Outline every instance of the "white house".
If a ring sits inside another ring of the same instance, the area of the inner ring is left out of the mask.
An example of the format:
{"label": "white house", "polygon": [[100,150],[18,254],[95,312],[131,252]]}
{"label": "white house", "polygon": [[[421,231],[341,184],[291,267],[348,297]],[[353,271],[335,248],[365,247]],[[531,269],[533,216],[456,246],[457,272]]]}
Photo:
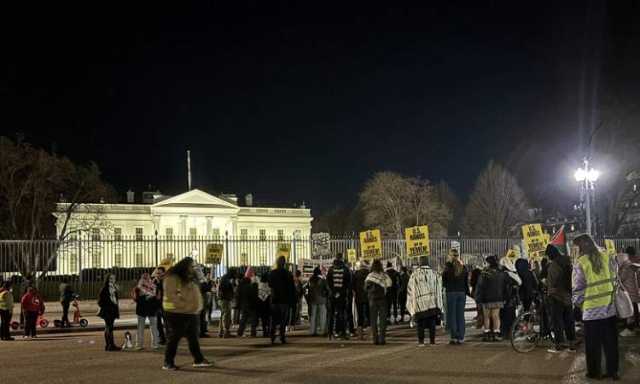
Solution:
{"label": "white house", "polygon": [[[271,264],[278,242],[293,242],[292,252],[301,252],[297,257],[304,257],[307,252],[307,247],[303,240],[310,237],[312,217],[308,208],[277,208],[246,206],[239,206],[233,197],[223,196],[217,197],[195,188],[180,195],[169,197],[157,195],[146,200],[146,204],[123,203],[115,204],[87,204],[77,210],[69,221],[68,228],[72,233],[81,228],[85,234],[74,245],[75,235],[63,248],[58,258],[58,273],[73,273],[84,268],[95,268],[139,266],[147,267],[166,257],[179,257],[194,251],[204,260],[208,243],[219,242],[227,245],[228,263],[232,265],[247,264]],[[64,224],[64,214],[57,213],[57,230],[59,235]],[[60,202],[58,212],[64,212],[67,203]],[[101,225],[86,225],[97,220]],[[128,199],[133,200],[130,192]]]}

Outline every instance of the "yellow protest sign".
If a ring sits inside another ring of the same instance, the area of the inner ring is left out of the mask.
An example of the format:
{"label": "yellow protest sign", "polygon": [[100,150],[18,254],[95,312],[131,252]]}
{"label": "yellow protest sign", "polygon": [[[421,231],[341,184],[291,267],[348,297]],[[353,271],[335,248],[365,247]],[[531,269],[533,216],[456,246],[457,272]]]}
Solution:
{"label": "yellow protest sign", "polygon": [[530,259],[534,253],[542,253],[545,251],[547,243],[545,239],[541,224],[530,224],[522,226],[522,231],[524,240],[527,250]]}
{"label": "yellow protest sign", "polygon": [[405,230],[405,236],[407,252],[408,257],[412,257],[427,256],[430,254],[429,239],[429,230],[427,225],[422,226],[418,226],[407,228]]}
{"label": "yellow protest sign", "polygon": [[206,264],[213,264],[217,265],[221,263],[222,256],[223,252],[223,244],[208,244],[207,247],[207,253],[205,261]]}
{"label": "yellow protest sign", "polygon": [[369,260],[377,259],[382,257],[382,247],[380,229],[375,229],[367,231],[363,232],[360,232],[360,237],[362,259]]}
{"label": "yellow protest sign", "polygon": [[276,259],[282,256],[284,256],[287,263],[289,260],[291,249],[291,245],[288,243],[278,243],[277,248],[276,255]]}
{"label": "yellow protest sign", "polygon": [[614,241],[610,239],[605,239],[604,242],[605,242],[605,246],[607,253],[611,256],[613,256],[617,254]]}
{"label": "yellow protest sign", "polygon": [[357,254],[356,249],[350,249],[347,249],[347,258],[348,262],[353,264],[354,263],[357,261]]}

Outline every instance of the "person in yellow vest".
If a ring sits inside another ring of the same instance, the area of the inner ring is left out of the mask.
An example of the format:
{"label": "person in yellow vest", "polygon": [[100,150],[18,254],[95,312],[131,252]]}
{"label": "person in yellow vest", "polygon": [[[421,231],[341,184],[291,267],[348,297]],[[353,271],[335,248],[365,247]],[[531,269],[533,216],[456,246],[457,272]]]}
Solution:
{"label": "person in yellow vest", "polygon": [[[616,325],[616,311],[613,299],[616,268],[615,260],[606,253],[601,251],[589,235],[583,234],[574,239],[573,244],[579,248],[579,257],[573,271],[573,303],[581,308],[584,327],[584,335],[587,372],[587,378],[599,379],[606,377],[618,380],[619,359],[618,336]],[[601,358],[603,349],[606,362],[606,373],[603,377],[601,370]]]}
{"label": "person in yellow vest", "polygon": [[198,368],[209,367],[213,365],[204,358],[201,351],[199,341],[200,313],[203,307],[202,296],[196,278],[193,259],[187,256],[167,271],[163,284],[163,307],[167,321],[168,335],[168,341],[165,352],[164,370],[176,370],[175,357],[180,339],[186,337],[188,341],[190,351],[194,359],[193,367]]}
{"label": "person in yellow vest", "polygon": [[12,282],[13,281],[9,280],[4,282],[0,288],[0,340],[7,341],[11,341],[15,339],[10,336],[10,324],[13,311],[13,304]]}

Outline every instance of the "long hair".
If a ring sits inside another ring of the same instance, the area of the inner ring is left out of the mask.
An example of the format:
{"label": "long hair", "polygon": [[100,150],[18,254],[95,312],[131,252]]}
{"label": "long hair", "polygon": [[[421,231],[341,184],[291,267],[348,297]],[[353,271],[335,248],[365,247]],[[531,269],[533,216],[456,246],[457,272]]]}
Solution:
{"label": "long hair", "polygon": [[188,282],[189,280],[193,279],[193,272],[191,268],[193,264],[193,259],[190,257],[186,257],[173,266],[167,273],[171,275],[175,275],[184,283]]}
{"label": "long hair", "polygon": [[458,277],[463,273],[464,269],[464,265],[461,259],[460,259],[458,251],[455,249],[451,249],[449,253],[452,259],[452,263],[453,271],[455,277]]}
{"label": "long hair", "polygon": [[598,275],[603,268],[603,262],[602,255],[600,251],[591,236],[587,234],[583,234],[573,239],[573,244],[579,247],[581,254],[587,256],[592,266],[593,270]]}
{"label": "long hair", "polygon": [[371,271],[374,272],[379,273],[383,273],[384,271],[382,264],[382,263],[379,259],[375,259],[377,260],[374,260],[371,267]]}

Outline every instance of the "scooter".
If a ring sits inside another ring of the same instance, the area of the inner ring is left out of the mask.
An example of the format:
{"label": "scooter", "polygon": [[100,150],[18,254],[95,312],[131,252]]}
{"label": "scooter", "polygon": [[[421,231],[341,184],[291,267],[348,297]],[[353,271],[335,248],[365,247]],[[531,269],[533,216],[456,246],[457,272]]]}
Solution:
{"label": "scooter", "polygon": [[[36,324],[42,328],[47,328],[49,324],[49,320],[46,319],[43,315],[39,315],[37,319]],[[10,323],[10,325],[11,329],[15,330],[22,329],[24,328],[24,324],[20,324],[18,321],[14,321]]]}
{"label": "scooter", "polygon": [[[70,322],[69,326],[78,325],[82,328],[86,328],[88,325],[88,319],[82,318],[81,313],[79,307],[79,295],[74,295],[73,300],[71,304],[74,309],[73,316],[73,321]],[[58,328],[62,328],[63,324],[61,320],[57,319],[54,322],[54,326]]]}

